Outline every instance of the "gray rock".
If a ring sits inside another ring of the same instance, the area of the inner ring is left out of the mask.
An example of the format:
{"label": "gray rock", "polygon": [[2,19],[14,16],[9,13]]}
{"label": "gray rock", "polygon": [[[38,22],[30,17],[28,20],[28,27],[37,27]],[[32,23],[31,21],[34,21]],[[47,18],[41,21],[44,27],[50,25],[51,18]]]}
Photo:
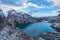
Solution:
{"label": "gray rock", "polygon": [[22,12],[19,13],[14,10],[10,10],[9,12],[8,10],[7,22],[11,24],[10,25],[14,26],[13,27],[17,24],[15,23],[22,24],[34,22],[37,20],[30,15],[26,13],[22,13]]}
{"label": "gray rock", "polygon": [[60,33],[59,33],[55,31],[50,31],[52,32],[47,32],[42,35],[42,39],[43,38],[46,40],[60,40],[60,35],[59,37],[60,34]]}
{"label": "gray rock", "polygon": [[[14,10],[10,10],[9,12],[8,10],[8,15],[9,16],[5,17],[2,10],[0,13],[0,40],[60,40],[60,32],[58,33],[57,31],[49,32],[44,33],[41,37],[34,38],[29,35],[21,30],[21,29],[16,28],[16,25],[19,24],[29,23],[34,22],[36,22],[40,19],[35,18],[30,15],[26,13],[21,12],[19,13]],[[60,24],[59,27],[60,29]]]}
{"label": "gray rock", "polygon": [[[18,22],[20,24],[25,23],[34,22],[35,21],[34,18],[33,19],[30,15],[26,14],[18,13],[16,11],[12,10],[11,9],[8,13],[8,15],[9,16],[5,17],[2,11],[0,14],[0,40],[36,40],[34,39],[30,36],[24,32],[19,29],[15,27]],[[33,20],[33,21],[32,22],[32,20]]]}
{"label": "gray rock", "polygon": [[25,33],[20,30],[13,27],[11,27],[8,25],[6,25],[0,32],[0,40],[33,40],[33,38],[29,36],[29,35]]}

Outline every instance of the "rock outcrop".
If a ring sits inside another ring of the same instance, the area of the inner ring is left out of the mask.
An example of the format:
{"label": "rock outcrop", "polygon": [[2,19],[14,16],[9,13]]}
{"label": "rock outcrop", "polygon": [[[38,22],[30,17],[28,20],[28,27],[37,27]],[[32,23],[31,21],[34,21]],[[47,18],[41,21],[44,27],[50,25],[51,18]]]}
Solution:
{"label": "rock outcrop", "polygon": [[18,29],[15,28],[8,25],[3,26],[5,27],[0,31],[0,40],[32,40],[34,39],[27,34]]}
{"label": "rock outcrop", "polygon": [[56,31],[60,32],[60,13],[56,18],[54,22],[52,23],[51,27],[55,29]]}
{"label": "rock outcrop", "polygon": [[[6,22],[5,19],[5,17],[2,10],[0,8],[0,31],[2,29]],[[4,24],[3,25],[3,23],[4,23]]]}
{"label": "rock outcrop", "polygon": [[6,19],[2,12],[2,10],[0,10],[0,40],[33,40],[33,38],[29,36],[29,35],[24,32],[23,32],[19,29],[15,27],[11,27],[13,26],[11,25],[10,24],[7,20],[7,17]]}
{"label": "rock outcrop", "polygon": [[60,40],[60,33],[59,33],[55,31],[50,31],[52,32],[47,32],[42,35],[42,38],[46,40]]}
{"label": "rock outcrop", "polygon": [[14,10],[10,10],[9,12],[8,10],[7,22],[11,24],[10,25],[14,26],[13,27],[17,24],[21,24],[33,22],[34,22],[38,21],[30,15],[26,13],[21,12],[19,13]]}
{"label": "rock outcrop", "polygon": [[56,31],[52,32],[48,32],[44,33],[41,37],[37,38],[34,38],[29,35],[21,30],[21,29],[16,28],[17,23],[18,24],[22,24],[34,22],[36,22],[40,19],[35,18],[30,15],[26,13],[21,12],[19,13],[14,10],[10,10],[8,11],[8,15],[9,16],[5,17],[2,10],[0,8],[0,40],[60,40],[60,33]]}
{"label": "rock outcrop", "polygon": [[0,8],[0,40],[38,40],[42,40],[41,36],[39,39],[37,38],[35,38],[35,39],[26,33],[19,29],[15,27],[17,23],[18,24],[22,24],[26,23],[35,22],[36,20],[36,19],[25,13],[26,14],[18,13],[14,10],[12,10],[8,11],[8,15],[9,16],[5,17],[2,10]]}

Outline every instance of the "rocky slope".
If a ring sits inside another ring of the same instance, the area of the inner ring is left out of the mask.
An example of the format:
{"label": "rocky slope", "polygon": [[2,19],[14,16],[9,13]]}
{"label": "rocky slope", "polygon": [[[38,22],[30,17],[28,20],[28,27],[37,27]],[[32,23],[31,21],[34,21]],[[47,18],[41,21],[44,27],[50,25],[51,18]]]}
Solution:
{"label": "rocky slope", "polygon": [[55,31],[49,31],[51,32],[47,32],[42,35],[42,39],[43,38],[46,40],[60,40],[60,33],[59,33]]}
{"label": "rocky slope", "polygon": [[14,10],[10,10],[6,13],[8,13],[8,15],[5,19],[8,23],[14,27],[15,26],[17,25],[15,24],[22,24],[27,23],[36,22],[37,21],[36,18],[35,18],[30,15],[26,13],[20,12],[19,13]]}
{"label": "rocky slope", "polygon": [[25,13],[26,14],[18,13],[14,10],[12,10],[8,11],[8,15],[9,16],[5,17],[3,12],[0,8],[0,40],[42,40],[44,39],[40,37],[39,39],[37,38],[33,38],[21,30],[15,27],[17,24],[22,24],[26,23],[35,22],[36,20],[36,19]]}
{"label": "rocky slope", "polygon": [[[37,22],[38,20],[38,19],[33,17],[30,15],[26,13],[20,12],[19,13],[14,10],[9,10],[8,12],[8,16],[6,17],[1,9],[0,10],[0,40],[60,40],[60,32],[59,35],[57,31],[53,32],[48,32],[44,33],[41,37],[37,38],[32,38],[31,36],[24,32],[20,29],[16,28],[16,25],[19,24],[29,23],[33,22]],[[39,21],[40,21],[40,20],[39,19]]]}
{"label": "rocky slope", "polygon": [[[10,23],[5,19],[7,19],[2,12],[2,10],[0,10],[0,40],[33,40],[33,38],[29,36],[29,35],[21,31],[21,30],[14,27],[13,28],[11,24],[10,26]],[[11,17],[12,17],[12,16],[11,15]]]}
{"label": "rocky slope", "polygon": [[43,38],[47,40],[60,40],[60,13],[53,21],[51,27],[55,29],[55,31],[47,32],[42,35],[42,39]]}
{"label": "rocky slope", "polygon": [[53,28],[57,31],[60,32],[60,14],[59,14],[54,21],[51,26]]}

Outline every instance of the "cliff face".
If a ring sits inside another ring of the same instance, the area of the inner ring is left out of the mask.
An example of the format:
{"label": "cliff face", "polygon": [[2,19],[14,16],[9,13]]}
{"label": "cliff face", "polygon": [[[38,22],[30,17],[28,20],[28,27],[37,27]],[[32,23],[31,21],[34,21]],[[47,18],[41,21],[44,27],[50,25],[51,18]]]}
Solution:
{"label": "cliff face", "polygon": [[42,35],[42,39],[43,38],[47,40],[60,40],[60,15],[58,15],[53,21],[51,27],[55,29],[55,31],[47,32]]}
{"label": "cliff face", "polygon": [[49,31],[51,32],[47,32],[42,35],[42,39],[43,38],[46,40],[60,40],[60,33],[59,33],[55,31]]}
{"label": "cliff face", "polygon": [[56,18],[55,20],[54,18],[54,21],[51,26],[53,28],[57,31],[60,32],[60,13]]}
{"label": "cliff face", "polygon": [[5,17],[2,10],[0,8],[0,40],[40,40],[44,39],[40,37],[39,39],[37,38],[33,38],[21,30],[15,27],[17,23],[18,24],[22,24],[26,23],[35,22],[36,21],[35,18],[34,18],[27,14],[18,13],[14,10],[12,10],[8,11],[8,15],[9,16]]}
{"label": "cliff face", "polygon": [[[27,34],[23,32],[19,29],[16,28],[12,26],[14,23],[15,17],[16,16],[12,15],[6,18],[2,12],[1,10],[0,15],[0,40],[32,40],[34,39]],[[13,23],[11,23],[12,20]],[[17,19],[18,21],[18,18]],[[9,19],[10,19],[10,20],[9,21]],[[12,24],[12,25],[11,26],[11,24]]]}
{"label": "cliff face", "polygon": [[23,24],[33,22],[37,21],[32,17],[32,16],[26,13],[21,12],[19,13],[18,13],[14,10],[10,10],[9,12],[8,10],[7,22],[11,24],[10,25],[14,26],[13,27],[17,24]]}
{"label": "cliff face", "polygon": [[28,14],[24,13],[26,14],[22,13],[18,13],[14,10],[12,10],[8,11],[8,15],[9,16],[5,17],[2,10],[0,10],[0,40],[60,40],[60,35],[59,37],[60,33],[58,35],[58,32],[47,32],[40,37],[38,38],[33,38],[29,35],[21,30],[17,28],[16,27],[17,24],[21,24],[33,22],[39,21],[35,19],[37,18],[32,17]]}
{"label": "cliff face", "polygon": [[6,23],[4,13],[3,15],[2,10],[0,10],[0,30],[4,27],[5,23]]}
{"label": "cliff face", "polygon": [[0,40],[33,40],[33,38],[29,36],[29,35],[25,33],[20,30],[17,29],[10,26],[6,26],[8,25],[4,26],[4,27],[0,32]]}

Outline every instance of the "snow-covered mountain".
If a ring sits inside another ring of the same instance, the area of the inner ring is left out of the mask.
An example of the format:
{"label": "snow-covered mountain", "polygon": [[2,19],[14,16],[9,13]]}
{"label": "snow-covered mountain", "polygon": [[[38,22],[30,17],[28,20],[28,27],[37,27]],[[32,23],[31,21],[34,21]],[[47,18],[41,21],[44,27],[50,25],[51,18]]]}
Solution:
{"label": "snow-covered mountain", "polygon": [[0,9],[3,10],[4,15],[7,16],[8,15],[7,11],[13,9],[11,8],[10,8],[4,5],[0,5]]}
{"label": "snow-covered mountain", "polygon": [[[23,12],[22,10],[23,8],[22,7],[14,6],[8,5],[0,4],[0,9],[3,10],[4,15],[7,16],[9,14],[7,12],[10,10],[15,10],[17,12]],[[25,13],[26,12],[24,12],[24,13]]]}

